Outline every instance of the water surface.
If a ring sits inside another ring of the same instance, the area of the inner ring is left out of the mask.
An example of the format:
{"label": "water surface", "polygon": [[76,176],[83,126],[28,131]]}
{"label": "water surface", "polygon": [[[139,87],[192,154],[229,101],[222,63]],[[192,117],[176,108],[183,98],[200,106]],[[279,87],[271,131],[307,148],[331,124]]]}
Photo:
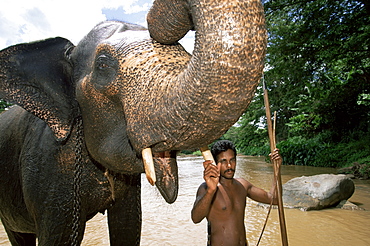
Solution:
{"label": "water surface", "polygon": [[[185,245],[206,246],[206,220],[196,225],[191,222],[190,214],[198,187],[203,181],[202,157],[179,157],[179,195],[177,201],[170,205],[166,203],[157,190],[146,181],[145,175],[142,175],[142,199],[143,221],[141,241],[142,246],[178,246]],[[285,209],[285,215],[289,245],[294,246],[352,246],[361,246],[370,245],[370,235],[368,227],[370,222],[370,180],[354,180],[356,187],[355,194],[348,200],[367,210],[364,211],[352,211],[334,208],[317,211],[309,211],[305,212],[295,209]],[[273,168],[271,164],[264,163],[264,157],[246,157],[238,156],[236,173],[234,177],[243,177],[255,185],[265,189],[270,189],[273,175]],[[247,238],[250,245],[256,245],[266,217],[267,209],[259,207],[255,202],[248,199],[245,219]],[[91,246],[107,246],[109,242],[106,219],[104,215],[99,214],[88,222],[82,245]],[[281,245],[280,229],[277,210],[272,210],[268,222],[267,226],[260,243],[261,246]],[[282,179],[283,183],[295,177],[327,173],[336,173],[336,169],[328,168],[319,168],[299,166],[282,166]],[[2,227],[0,227],[0,246],[9,246],[10,244]]]}

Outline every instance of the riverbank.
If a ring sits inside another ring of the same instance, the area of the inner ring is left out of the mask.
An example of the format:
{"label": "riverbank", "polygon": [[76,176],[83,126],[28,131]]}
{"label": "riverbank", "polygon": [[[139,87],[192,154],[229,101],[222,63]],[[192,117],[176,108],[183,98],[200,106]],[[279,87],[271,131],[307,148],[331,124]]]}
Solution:
{"label": "riverbank", "polygon": [[356,162],[352,164],[352,166],[347,167],[338,169],[338,173],[341,174],[346,174],[350,176],[351,178],[356,179],[369,179],[370,177],[370,165],[366,164],[360,164]]}

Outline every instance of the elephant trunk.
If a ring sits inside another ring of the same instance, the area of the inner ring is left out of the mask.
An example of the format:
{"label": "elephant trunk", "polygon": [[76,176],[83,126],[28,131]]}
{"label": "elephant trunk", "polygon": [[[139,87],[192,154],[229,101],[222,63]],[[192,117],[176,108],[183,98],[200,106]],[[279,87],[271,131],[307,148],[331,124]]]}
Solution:
{"label": "elephant trunk", "polygon": [[[259,0],[228,0],[220,1],[198,0],[168,0],[155,3],[148,15],[148,25],[151,36],[159,42],[166,43],[174,42],[181,38],[189,30],[194,28],[196,32],[195,44],[193,54],[185,70],[179,74],[164,104],[168,109],[171,119],[167,125],[171,130],[172,138],[168,138],[163,148],[184,149],[206,145],[218,138],[228,130],[239,118],[249,105],[262,74],[266,47],[266,34],[263,10],[263,6]],[[162,11],[166,11],[166,15],[156,14]],[[166,10],[159,9],[167,4]]]}

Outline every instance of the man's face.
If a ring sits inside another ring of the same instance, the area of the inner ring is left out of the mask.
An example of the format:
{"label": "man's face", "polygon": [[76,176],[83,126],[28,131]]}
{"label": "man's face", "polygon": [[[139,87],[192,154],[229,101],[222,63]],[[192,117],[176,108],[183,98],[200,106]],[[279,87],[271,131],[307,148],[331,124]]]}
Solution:
{"label": "man's face", "polygon": [[236,166],[236,157],[234,151],[230,149],[228,149],[228,150],[217,155],[217,163],[221,163],[220,174],[223,177],[227,179],[232,179],[234,175]]}

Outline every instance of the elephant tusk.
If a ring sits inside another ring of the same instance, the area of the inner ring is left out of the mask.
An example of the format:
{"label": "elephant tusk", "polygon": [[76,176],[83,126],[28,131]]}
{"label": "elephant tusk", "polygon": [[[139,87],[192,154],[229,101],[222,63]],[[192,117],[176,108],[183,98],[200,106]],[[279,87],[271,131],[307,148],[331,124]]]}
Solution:
{"label": "elephant tusk", "polygon": [[146,148],[142,150],[142,155],[144,166],[145,171],[147,179],[152,186],[154,186],[156,179],[155,171],[153,159],[151,148]]}
{"label": "elephant tusk", "polygon": [[211,152],[207,146],[203,147],[201,147],[200,150],[202,153],[202,157],[203,155],[204,160],[209,160],[213,161],[213,164],[216,165],[215,161]]}

